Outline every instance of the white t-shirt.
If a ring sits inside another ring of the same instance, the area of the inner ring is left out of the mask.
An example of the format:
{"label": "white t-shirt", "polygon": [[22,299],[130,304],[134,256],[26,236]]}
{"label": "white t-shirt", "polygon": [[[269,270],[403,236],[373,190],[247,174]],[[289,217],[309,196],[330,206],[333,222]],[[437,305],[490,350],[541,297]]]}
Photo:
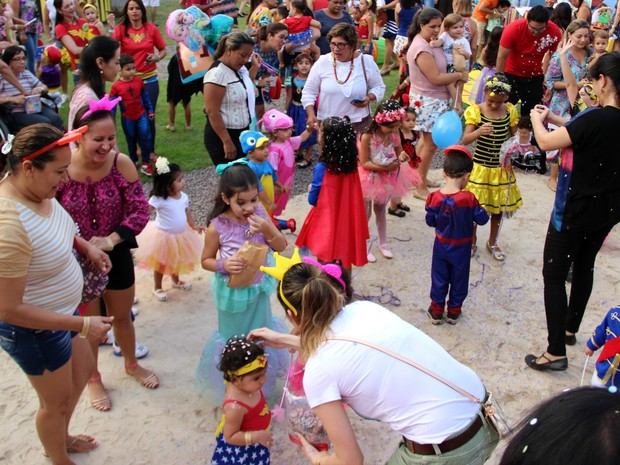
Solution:
{"label": "white t-shirt", "polygon": [[[305,369],[304,386],[311,408],[337,400],[344,401],[362,417],[385,422],[408,439],[425,444],[437,444],[468,426],[473,420],[480,406],[452,389],[420,371],[384,353],[362,345],[344,341],[325,341],[309,359]],[[371,342],[397,353],[427,368],[480,399],[484,399],[485,391],[483,384],[475,372],[454,359],[437,343],[424,333],[384,308],[371,302],[359,301],[346,306],[331,324],[331,335],[352,337]]]}
{"label": "white t-shirt", "polygon": [[181,196],[178,200],[170,197],[166,199],[158,196],[151,196],[148,203],[156,210],[157,214],[155,220],[155,225],[160,229],[175,234],[182,233],[187,228],[187,219],[186,210],[189,204],[188,197],[184,192],[181,192]]}
{"label": "white t-shirt", "polygon": [[[463,47],[471,55],[471,47],[467,39],[463,37],[455,40],[447,32],[443,32],[439,37],[440,40],[443,40],[443,45],[442,47],[444,51],[448,65],[453,65],[453,59],[452,50],[455,45],[459,45]],[[468,60],[465,61],[468,63]]]}

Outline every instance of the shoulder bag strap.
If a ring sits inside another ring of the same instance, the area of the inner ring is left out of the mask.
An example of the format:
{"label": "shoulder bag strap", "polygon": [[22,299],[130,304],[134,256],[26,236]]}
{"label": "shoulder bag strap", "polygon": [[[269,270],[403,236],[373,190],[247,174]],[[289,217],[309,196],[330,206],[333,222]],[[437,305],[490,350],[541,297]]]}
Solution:
{"label": "shoulder bag strap", "polygon": [[375,349],[401,361],[415,368],[451,388],[470,400],[479,405],[484,405],[483,401],[479,399],[475,396],[459,387],[442,377],[413,361],[387,349],[365,340],[350,337],[336,336],[328,336],[327,340],[337,340],[357,343]]}

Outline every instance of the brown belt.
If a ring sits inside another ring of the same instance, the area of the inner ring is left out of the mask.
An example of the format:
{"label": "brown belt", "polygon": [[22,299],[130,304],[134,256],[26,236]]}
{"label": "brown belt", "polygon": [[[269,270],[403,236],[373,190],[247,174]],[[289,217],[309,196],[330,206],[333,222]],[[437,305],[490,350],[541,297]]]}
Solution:
{"label": "brown belt", "polygon": [[[440,451],[440,453],[446,453],[454,450],[465,444],[476,435],[483,425],[481,417],[477,414],[475,419],[468,428],[457,436],[447,439],[440,444],[436,445]],[[420,444],[403,437],[405,445],[410,452],[419,455],[437,455],[432,444]]]}

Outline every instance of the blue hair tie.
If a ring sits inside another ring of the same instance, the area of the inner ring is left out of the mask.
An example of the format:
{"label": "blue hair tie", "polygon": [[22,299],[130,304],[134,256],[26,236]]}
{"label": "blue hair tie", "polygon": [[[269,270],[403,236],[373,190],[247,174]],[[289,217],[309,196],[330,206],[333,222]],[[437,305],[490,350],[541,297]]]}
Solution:
{"label": "blue hair tie", "polygon": [[223,174],[225,170],[235,165],[242,164],[247,166],[248,162],[245,158],[241,158],[227,163],[217,165],[216,170],[215,169],[216,174],[221,175]]}

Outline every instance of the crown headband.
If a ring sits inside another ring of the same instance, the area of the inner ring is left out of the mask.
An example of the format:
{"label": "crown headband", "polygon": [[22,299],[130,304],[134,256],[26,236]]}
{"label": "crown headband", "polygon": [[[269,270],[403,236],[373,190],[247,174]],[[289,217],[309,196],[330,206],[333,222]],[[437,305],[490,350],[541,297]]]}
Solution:
{"label": "crown headband", "polygon": [[509,94],[511,91],[511,85],[498,79],[497,77],[492,77],[486,81],[485,86],[485,90],[490,90],[490,96],[494,96],[496,93],[503,94]]}
{"label": "crown headband", "polygon": [[248,163],[248,162],[245,158],[241,158],[227,163],[217,165],[216,170],[216,174],[221,175],[223,174],[225,170],[229,168],[238,164],[245,165],[249,164]]}
{"label": "crown headband", "polygon": [[120,96],[114,99],[110,99],[108,94],[105,94],[103,98],[98,101],[92,100],[89,99],[89,110],[84,113],[80,119],[81,121],[88,116],[95,112],[100,111],[112,111],[115,107],[122,99]]}
{"label": "crown headband", "polygon": [[230,375],[239,377],[259,369],[266,367],[267,363],[267,357],[264,355],[259,355],[256,359],[234,371],[228,371],[229,376]]}
{"label": "crown headband", "polygon": [[377,113],[374,118],[378,124],[384,124],[396,122],[404,120],[406,117],[406,111],[401,108],[400,109]]}
{"label": "crown headband", "polygon": [[[285,296],[283,290],[283,276],[293,265],[302,263],[297,246],[291,258],[284,257],[277,252],[274,253],[275,262],[275,266],[271,267],[260,266],[260,270],[272,276],[280,281],[279,288],[279,295],[286,307],[297,317],[298,311],[288,300]],[[309,257],[304,257],[303,263],[310,264],[318,267],[325,273],[337,280],[342,286],[346,292],[346,285],[342,277],[342,270],[338,265],[332,264],[322,265],[317,261]]]}
{"label": "crown headband", "polygon": [[155,164],[157,174],[160,175],[165,174],[170,172],[169,162],[167,158],[163,157],[158,157]]}

